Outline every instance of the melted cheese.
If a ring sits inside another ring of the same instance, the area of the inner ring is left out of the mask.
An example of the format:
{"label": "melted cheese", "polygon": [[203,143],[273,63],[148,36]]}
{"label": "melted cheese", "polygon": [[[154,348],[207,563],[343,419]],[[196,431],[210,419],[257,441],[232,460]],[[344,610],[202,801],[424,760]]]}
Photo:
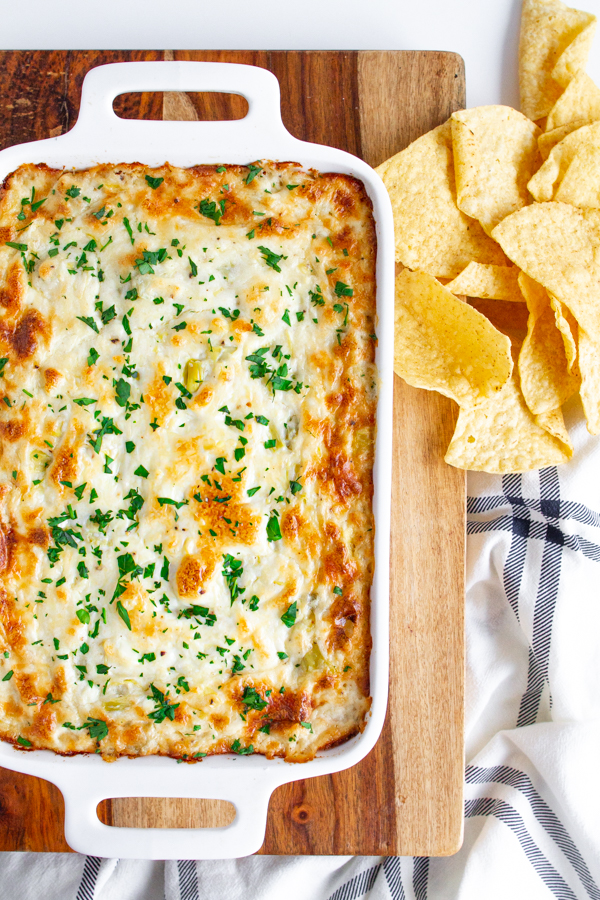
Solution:
{"label": "melted cheese", "polygon": [[373,570],[372,469],[376,396],[374,349],[376,244],[371,208],[362,184],[346,176],[307,171],[296,165],[266,163],[259,167],[146,168],[138,164],[65,172],[24,165],[6,180],[0,204],[0,435],[0,737],[22,746],[72,753],[99,750],[104,757],[165,754],[190,760],[221,752],[255,752],[301,761],[363,729],[369,705],[369,593]]}

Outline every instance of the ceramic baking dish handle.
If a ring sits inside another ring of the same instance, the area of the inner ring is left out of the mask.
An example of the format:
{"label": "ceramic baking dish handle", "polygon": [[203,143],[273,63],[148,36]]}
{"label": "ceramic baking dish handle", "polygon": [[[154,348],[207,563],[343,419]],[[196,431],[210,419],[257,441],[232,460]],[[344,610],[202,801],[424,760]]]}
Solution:
{"label": "ceramic baking dish handle", "polygon": [[83,82],[80,112],[74,130],[85,132],[86,138],[95,135],[100,142],[117,131],[139,140],[155,130],[160,123],[141,120],[122,119],[114,113],[113,102],[116,96],[128,92],[157,91],[184,91],[234,93],[245,97],[249,105],[249,111],[243,119],[230,121],[202,121],[179,123],[193,132],[195,138],[201,137],[203,132],[211,136],[217,133],[237,138],[260,138],[265,146],[269,138],[290,137],[281,120],[279,83],[274,75],[265,69],[253,66],[234,64],[185,61],[155,61],[118,63],[100,66],[89,71]]}
{"label": "ceramic baking dish handle", "polygon": [[169,778],[156,778],[154,786],[145,790],[142,796],[195,798],[225,800],[233,804],[236,814],[233,822],[227,826],[190,829],[180,828],[138,828],[107,826],[100,821],[97,815],[97,806],[103,799],[124,796],[132,797],[139,796],[133,776],[129,788],[122,785],[116,789],[100,790],[89,777],[89,773],[78,773],[59,785],[65,800],[65,837],[70,847],[77,852],[103,857],[161,859],[206,859],[239,858],[258,851],[264,840],[268,807],[271,790],[261,779],[253,779],[251,773],[227,773],[222,770],[213,772],[208,784],[199,787],[185,783],[185,776],[179,789]]}

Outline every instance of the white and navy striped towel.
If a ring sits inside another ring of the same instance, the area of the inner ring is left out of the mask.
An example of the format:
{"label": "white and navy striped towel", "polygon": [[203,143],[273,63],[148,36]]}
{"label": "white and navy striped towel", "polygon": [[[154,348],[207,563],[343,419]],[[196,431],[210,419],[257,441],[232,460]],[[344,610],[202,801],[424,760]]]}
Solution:
{"label": "white and navy striped towel", "polygon": [[452,858],[253,857],[236,861],[152,863],[54,854],[0,854],[0,900],[39,900],[41,888],[45,900],[282,900],[482,900],[556,898],[560,900],[600,900],[600,441],[588,437],[575,404],[566,413],[576,448],[575,461],[563,467],[519,476],[469,476],[467,632],[467,675],[465,809],[465,840],[462,850]]}

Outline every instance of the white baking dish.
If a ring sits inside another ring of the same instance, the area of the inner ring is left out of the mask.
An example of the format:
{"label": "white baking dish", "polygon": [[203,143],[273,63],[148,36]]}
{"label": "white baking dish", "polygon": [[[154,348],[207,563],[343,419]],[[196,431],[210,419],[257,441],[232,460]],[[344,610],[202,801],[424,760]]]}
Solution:
{"label": "white baking dish", "polygon": [[[332,773],[356,764],[373,748],[384,722],[388,688],[389,516],[391,481],[394,247],[391,205],[382,181],[366,163],[343,151],[298,140],[289,134],[281,121],[278,79],[265,69],[242,65],[194,62],[138,62],[107,65],[90,71],[83,82],[80,116],[74,128],[64,136],[7,148],[0,153],[0,181],[22,163],[45,163],[52,167],[83,168],[99,163],[141,162],[155,167],[167,161],[177,166],[220,163],[246,164],[257,159],[292,160],[319,170],[347,173],[362,180],[372,201],[377,231],[377,288],[378,332],[377,364],[380,377],[374,495],[376,564],[372,593],[371,627],[373,642],[370,671],[373,704],[364,733],[302,765],[256,756],[211,757],[195,765],[178,765],[175,760],[156,757],[120,760],[109,765],[95,755],[63,758],[45,750],[24,752],[0,741],[0,766],[40,777],[57,785],[65,799],[65,839],[75,851],[107,857],[138,858],[225,858],[245,856],[258,850],[264,839],[269,798],[275,788],[287,782]],[[100,823],[95,809],[102,799],[129,796],[227,799],[236,807],[236,818],[228,827],[200,829],[140,829],[111,827]],[[112,104],[118,93],[153,90],[230,92],[246,97],[250,110],[243,120],[212,122],[167,122],[124,120],[114,114]]]}

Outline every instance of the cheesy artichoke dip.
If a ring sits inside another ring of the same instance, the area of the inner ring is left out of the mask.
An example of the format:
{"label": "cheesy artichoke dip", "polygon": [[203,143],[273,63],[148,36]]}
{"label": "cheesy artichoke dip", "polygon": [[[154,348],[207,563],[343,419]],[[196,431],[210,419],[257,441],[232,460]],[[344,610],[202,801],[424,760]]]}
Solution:
{"label": "cheesy artichoke dip", "polygon": [[66,172],[25,164],[5,180],[0,201],[0,738],[23,748],[47,748],[62,754],[97,751],[105,758],[159,754],[192,761],[216,753],[260,754],[301,762],[363,730],[369,706],[369,595],[373,572],[372,474],[377,386],[375,364],[375,233],[371,205],[362,184],[349,176],[304,169],[296,164],[257,163],[249,166],[149,167],[127,163]]}

